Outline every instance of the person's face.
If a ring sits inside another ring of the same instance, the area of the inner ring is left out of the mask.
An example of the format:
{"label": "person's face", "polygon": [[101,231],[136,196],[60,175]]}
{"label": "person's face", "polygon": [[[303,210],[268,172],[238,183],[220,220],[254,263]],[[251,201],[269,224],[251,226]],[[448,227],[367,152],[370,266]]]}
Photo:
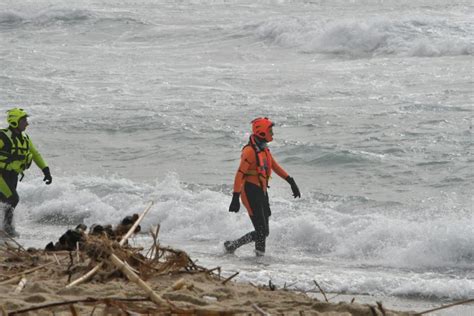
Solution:
{"label": "person's face", "polygon": [[273,130],[271,126],[268,130],[268,136],[267,134],[265,138],[266,142],[271,142],[273,139]]}
{"label": "person's face", "polygon": [[25,131],[27,126],[29,125],[27,119],[27,117],[24,117],[20,119],[18,123],[18,130],[21,132]]}

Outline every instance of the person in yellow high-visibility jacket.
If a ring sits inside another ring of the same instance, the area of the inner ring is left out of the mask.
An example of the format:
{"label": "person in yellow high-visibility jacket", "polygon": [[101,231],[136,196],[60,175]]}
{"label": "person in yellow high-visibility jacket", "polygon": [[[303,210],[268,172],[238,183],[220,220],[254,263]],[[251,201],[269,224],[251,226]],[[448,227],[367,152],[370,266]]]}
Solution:
{"label": "person in yellow high-visibility jacket", "polygon": [[19,175],[23,176],[23,172],[28,169],[33,161],[42,171],[44,175],[44,180],[47,185],[51,184],[52,180],[50,169],[33,144],[30,138],[24,131],[28,125],[27,114],[23,109],[14,108],[7,111],[7,116],[8,128],[0,129],[0,207],[3,211],[4,216],[3,225],[4,232],[11,236],[18,236],[13,224],[13,212],[19,201],[19,197],[16,189]]}

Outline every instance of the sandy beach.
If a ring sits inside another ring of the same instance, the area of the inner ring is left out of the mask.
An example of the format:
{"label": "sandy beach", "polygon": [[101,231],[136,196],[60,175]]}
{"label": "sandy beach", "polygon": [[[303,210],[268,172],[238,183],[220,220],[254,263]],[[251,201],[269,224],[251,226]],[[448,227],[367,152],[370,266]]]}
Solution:
{"label": "sandy beach", "polygon": [[[11,240],[1,245],[0,268],[0,314],[7,315],[25,314],[30,315],[93,315],[125,315],[136,314],[171,315],[266,315],[274,314],[283,315],[410,315],[414,313],[387,310],[382,304],[335,303],[313,298],[308,295],[283,288],[278,289],[271,284],[263,285],[234,282],[236,274],[228,275],[218,267],[208,268],[198,266],[182,251],[160,246],[156,239],[151,251],[147,252],[148,256],[142,256],[143,249],[119,245],[107,239],[88,237],[87,241],[81,244],[79,251],[60,251],[48,252],[37,249],[25,249]],[[89,279],[79,284],[67,287],[72,281],[78,279],[99,264],[101,268]],[[128,262],[121,266],[116,264],[112,257]]]}
{"label": "sandy beach", "polygon": [[[174,274],[152,277],[147,281],[155,291],[178,308],[182,309],[184,314],[234,315],[254,313],[259,314],[263,313],[293,315],[383,315],[382,311],[376,306],[344,303],[325,303],[310,298],[304,294],[281,290],[272,291],[267,288],[232,282],[222,284],[222,280],[203,274]],[[74,307],[80,315],[91,314],[94,308],[99,315],[107,310],[111,314],[125,314],[125,310],[137,313],[165,314],[170,312],[165,308],[161,308],[148,300],[133,302],[118,299],[144,298],[144,292],[133,283],[121,279],[110,281],[104,283],[96,281],[74,287],[69,289],[65,289],[66,279],[52,279],[48,277],[52,272],[47,270],[30,277],[25,287],[19,294],[13,294],[17,285],[0,285],[0,300],[3,308],[8,314],[34,307],[60,302],[85,300],[90,297],[98,301],[87,303],[74,303]],[[40,309],[30,312],[30,314],[50,315],[53,311],[56,315],[71,314],[70,305],[66,304],[60,306]],[[180,280],[186,285],[181,288],[174,290],[171,286]],[[409,313],[395,312],[385,310],[385,315],[409,315]],[[109,296],[118,300],[109,300],[110,308],[104,303]]]}

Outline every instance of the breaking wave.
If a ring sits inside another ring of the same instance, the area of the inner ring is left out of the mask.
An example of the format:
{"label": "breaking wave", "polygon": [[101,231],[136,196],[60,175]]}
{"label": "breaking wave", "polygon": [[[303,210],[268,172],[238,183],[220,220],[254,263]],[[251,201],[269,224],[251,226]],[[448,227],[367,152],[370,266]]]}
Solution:
{"label": "breaking wave", "polygon": [[[309,192],[299,201],[290,203],[289,193],[278,186],[272,188],[272,206],[271,231],[268,244],[270,253],[286,252],[281,260],[292,260],[304,267],[306,258],[313,260],[332,260],[362,267],[367,266],[395,273],[400,269],[412,271],[413,278],[423,278],[423,271],[434,271],[432,279],[406,283],[411,285],[406,288],[390,279],[371,278],[365,270],[361,270],[360,280],[352,274],[337,273],[332,267],[325,273],[326,287],[335,291],[346,291],[347,282],[352,283],[351,290],[360,293],[370,292],[397,295],[413,295],[458,298],[463,298],[473,294],[466,286],[467,280],[453,280],[451,285],[443,289],[431,285],[436,283],[450,271],[458,271],[462,276],[472,270],[474,260],[472,225],[466,225],[469,214],[467,209],[464,214],[449,208],[449,203],[436,209],[414,209],[410,206],[398,203],[376,201],[361,197],[330,196]],[[43,226],[54,227],[75,226],[80,223],[111,223],[133,213],[140,213],[151,199],[156,201],[142,224],[143,231],[148,231],[153,225],[160,224],[162,237],[178,242],[202,242],[207,252],[216,250],[208,245],[216,245],[229,238],[236,238],[250,230],[251,226],[243,208],[240,214],[230,215],[227,211],[231,187],[210,187],[193,183],[187,184],[180,182],[178,175],[171,173],[159,181],[149,184],[138,183],[115,176],[106,178],[82,175],[65,178],[57,177],[56,182],[62,184],[49,187],[44,186],[39,179],[24,181],[21,186],[22,203],[18,206],[16,219],[23,231],[33,230]],[[55,238],[44,233],[40,240]],[[402,274],[397,274],[396,279],[403,278]]]}
{"label": "breaking wave", "polygon": [[456,23],[448,20],[421,17],[405,19],[400,21],[380,18],[372,18],[364,21],[358,20],[313,21],[295,18],[273,19],[255,26],[255,34],[260,40],[264,40],[279,46],[295,48],[305,53],[317,53],[350,57],[355,58],[362,58],[393,55],[407,56],[430,57],[468,55],[473,55],[474,47],[472,35],[474,30],[471,24],[460,22]]}
{"label": "breaking wave", "polygon": [[[272,219],[273,231],[269,239],[289,249],[299,247],[310,254],[315,253],[362,261],[378,262],[382,265],[416,269],[421,267],[438,268],[472,268],[474,235],[468,233],[473,225],[466,225],[464,219],[458,219],[469,215],[449,208],[448,204],[435,209],[411,210],[411,206],[390,202],[379,202],[361,197],[326,196],[310,191],[297,203],[290,203],[289,193],[284,188],[272,187],[273,212],[279,214]],[[150,200],[156,200],[145,226],[161,221],[163,232],[182,238],[214,239],[219,240],[229,237],[229,232],[233,231],[237,235],[249,229],[247,219],[242,216],[237,222],[226,213],[230,188],[211,188],[202,185],[181,183],[177,174],[170,173],[163,179],[153,184],[142,184],[116,177],[107,178],[83,176],[58,179],[63,185],[45,188],[37,179],[22,184],[23,200],[19,207],[26,207],[32,220],[39,223],[64,225],[91,224],[125,216],[140,210]]]}
{"label": "breaking wave", "polygon": [[33,26],[36,28],[47,28],[53,26],[69,26],[79,24],[88,24],[95,25],[99,24],[122,25],[126,26],[132,24],[147,24],[143,21],[128,16],[116,15],[106,15],[92,11],[83,9],[49,9],[33,14],[29,14],[12,11],[8,11],[0,12],[0,29],[9,29],[29,26]]}

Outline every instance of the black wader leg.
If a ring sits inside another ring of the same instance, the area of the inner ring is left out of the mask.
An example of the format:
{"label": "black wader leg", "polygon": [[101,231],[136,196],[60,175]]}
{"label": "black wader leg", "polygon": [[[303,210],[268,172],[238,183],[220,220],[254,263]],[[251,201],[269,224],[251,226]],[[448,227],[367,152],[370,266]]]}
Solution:
{"label": "black wader leg", "polygon": [[254,242],[255,240],[255,248],[257,255],[262,255],[265,253],[266,245],[266,238],[268,235],[268,217],[266,221],[263,215],[263,212],[260,212],[260,216],[253,216],[252,219],[255,229]]}
{"label": "black wader leg", "polygon": [[225,241],[224,246],[227,252],[232,253],[241,246],[251,242],[255,242],[256,255],[262,255],[265,253],[266,243],[266,238],[269,234],[269,222],[268,220],[271,213],[268,204],[268,198],[261,188],[251,183],[247,182],[244,187],[248,201],[253,212],[253,214],[250,218],[255,230],[234,241]]}
{"label": "black wader leg", "polygon": [[251,217],[252,223],[255,229],[255,248],[257,256],[263,256],[265,252],[266,248],[266,239],[269,234],[269,217],[271,213],[269,206],[268,199],[267,195],[259,187],[255,186],[254,201],[252,207],[254,211],[254,215]]}
{"label": "black wader leg", "polygon": [[1,175],[1,176],[6,184],[7,184],[11,194],[7,199],[5,196],[5,194],[0,192],[0,201],[2,204],[1,209],[3,209],[3,213],[4,217],[3,222],[3,229],[6,233],[12,237],[18,237],[19,235],[16,231],[14,227],[13,220],[13,213],[15,208],[19,202],[19,198],[18,194],[16,190],[18,179],[18,175],[15,173],[11,173],[7,172]]}
{"label": "black wader leg", "polygon": [[251,232],[246,234],[238,239],[234,241],[227,241],[223,244],[225,248],[228,253],[232,253],[238,248],[255,240],[254,239],[255,232]]}
{"label": "black wader leg", "polygon": [[13,213],[14,209],[10,206],[6,206],[4,210],[4,215],[3,228],[6,233],[12,237],[14,237],[18,236],[18,233],[15,231],[13,223]]}

